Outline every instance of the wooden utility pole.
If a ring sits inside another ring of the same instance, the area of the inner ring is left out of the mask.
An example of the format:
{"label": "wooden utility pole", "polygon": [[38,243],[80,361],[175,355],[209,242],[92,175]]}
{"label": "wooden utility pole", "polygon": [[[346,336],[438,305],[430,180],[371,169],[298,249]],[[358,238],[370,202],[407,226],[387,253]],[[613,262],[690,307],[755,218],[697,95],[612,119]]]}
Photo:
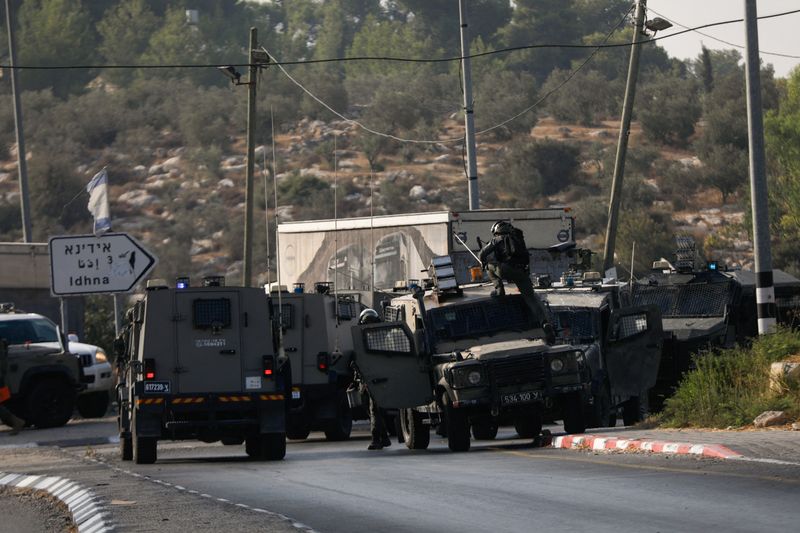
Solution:
{"label": "wooden utility pole", "polygon": [[242,285],[248,287],[252,285],[252,255],[253,231],[254,158],[257,85],[257,76],[258,68],[254,55],[258,44],[256,27],[250,27],[249,50],[248,101],[247,124],[246,186],[245,191],[245,210],[244,233],[243,268]]}

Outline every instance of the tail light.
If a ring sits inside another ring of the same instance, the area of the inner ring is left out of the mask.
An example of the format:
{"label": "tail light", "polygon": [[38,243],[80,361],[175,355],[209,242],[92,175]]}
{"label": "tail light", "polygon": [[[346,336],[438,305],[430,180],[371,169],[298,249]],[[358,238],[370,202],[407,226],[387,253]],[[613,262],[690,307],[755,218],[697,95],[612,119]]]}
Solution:
{"label": "tail light", "polygon": [[275,358],[271,355],[266,355],[262,357],[263,365],[263,375],[266,377],[272,378],[274,375]]}
{"label": "tail light", "polygon": [[155,370],[155,360],[152,358],[144,358],[144,374],[145,380],[151,380],[155,379],[156,375]]}
{"label": "tail light", "polygon": [[327,372],[330,365],[330,361],[329,354],[325,352],[320,352],[317,356],[317,365],[318,369],[322,372]]}

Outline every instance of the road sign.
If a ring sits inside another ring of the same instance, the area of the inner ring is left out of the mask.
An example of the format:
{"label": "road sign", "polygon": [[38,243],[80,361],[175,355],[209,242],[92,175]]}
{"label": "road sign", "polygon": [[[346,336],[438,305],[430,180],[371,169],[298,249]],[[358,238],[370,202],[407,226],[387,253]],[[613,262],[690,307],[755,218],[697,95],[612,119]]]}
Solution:
{"label": "road sign", "polygon": [[131,236],[125,233],[108,233],[98,237],[91,235],[67,236],[52,237],[49,242],[51,269],[51,291],[53,295],[58,296],[99,293],[128,292],[156,265],[157,259]]}

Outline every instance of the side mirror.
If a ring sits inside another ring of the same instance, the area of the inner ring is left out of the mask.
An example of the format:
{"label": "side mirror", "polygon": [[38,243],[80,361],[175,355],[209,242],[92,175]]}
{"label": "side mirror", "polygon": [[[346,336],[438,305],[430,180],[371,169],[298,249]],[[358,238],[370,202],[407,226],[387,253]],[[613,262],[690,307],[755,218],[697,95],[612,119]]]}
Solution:
{"label": "side mirror", "polygon": [[69,342],[80,342],[79,339],[78,335],[74,333],[70,333],[67,337]]}

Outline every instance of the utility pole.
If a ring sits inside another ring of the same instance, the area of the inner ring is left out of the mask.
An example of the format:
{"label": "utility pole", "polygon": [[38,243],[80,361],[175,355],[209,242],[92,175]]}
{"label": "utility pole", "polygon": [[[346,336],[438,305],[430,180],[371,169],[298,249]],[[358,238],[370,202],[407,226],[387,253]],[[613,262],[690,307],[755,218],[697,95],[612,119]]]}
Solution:
{"label": "utility pole", "polygon": [[10,0],[5,0],[5,4],[10,64],[10,71],[16,133],[20,199],[23,235],[23,241],[27,243],[32,242],[32,229],[30,215],[30,206],[27,176],[26,153],[24,138],[22,114],[16,68],[16,55],[14,31],[14,27]]}
{"label": "utility pole", "polygon": [[774,291],[769,229],[768,203],[761,94],[759,46],[756,0],[745,0],[746,58],[747,109],[748,119],[750,182],[753,225],[758,330],[760,335],[773,332],[776,325],[776,309]]}
{"label": "utility pole", "polygon": [[636,86],[638,74],[641,44],[646,36],[644,25],[646,0],[636,0],[635,26],[632,44],[620,129],[612,186],[604,251],[604,257],[603,272],[607,271],[614,266],[614,256],[619,210],[621,198],[626,154],[630,131],[630,125],[634,103]]}
{"label": "utility pole", "polygon": [[479,195],[475,140],[471,70],[469,55],[468,27],[465,0],[459,0],[460,33],[461,43],[464,110],[465,114],[465,138],[467,162],[469,210],[479,210]]}
{"label": "utility pole", "polygon": [[257,37],[257,31],[256,27],[251,27],[249,41],[249,57],[247,132],[245,207],[244,238],[242,286],[248,287],[252,285],[252,252],[253,232],[254,158],[256,107],[257,87],[257,72],[258,68],[254,55],[258,46]]}

